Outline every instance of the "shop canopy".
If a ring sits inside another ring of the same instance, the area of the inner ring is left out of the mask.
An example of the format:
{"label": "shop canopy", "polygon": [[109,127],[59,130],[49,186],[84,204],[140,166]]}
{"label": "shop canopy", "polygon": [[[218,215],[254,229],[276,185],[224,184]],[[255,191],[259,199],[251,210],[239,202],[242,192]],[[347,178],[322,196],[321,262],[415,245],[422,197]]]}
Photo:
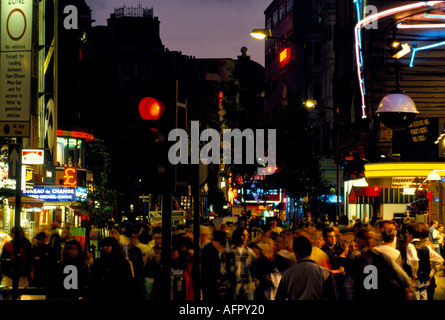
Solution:
{"label": "shop canopy", "polygon": [[[45,201],[36,198],[23,195],[21,197],[21,204],[22,208],[42,208]],[[10,197],[8,198],[9,204],[10,206],[14,206],[15,208],[15,197]]]}
{"label": "shop canopy", "polygon": [[382,194],[382,188],[378,187],[360,186],[353,186],[349,195],[348,199],[350,204],[365,204],[374,203]]}

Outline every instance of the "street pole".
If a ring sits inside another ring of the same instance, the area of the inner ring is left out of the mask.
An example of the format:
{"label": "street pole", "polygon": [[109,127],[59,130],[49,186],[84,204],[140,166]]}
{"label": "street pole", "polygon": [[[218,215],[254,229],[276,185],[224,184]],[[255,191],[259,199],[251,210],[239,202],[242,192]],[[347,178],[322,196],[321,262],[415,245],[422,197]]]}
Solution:
{"label": "street pole", "polygon": [[162,272],[163,278],[162,290],[165,294],[164,298],[168,298],[168,300],[172,300],[172,286],[171,275],[172,277],[171,268],[172,240],[171,236],[172,232],[172,211],[171,213],[172,205],[172,195],[169,193],[164,193],[162,196],[162,239],[161,258]]}
{"label": "street pole", "polygon": [[193,195],[193,225],[194,247],[193,259],[194,265],[193,283],[194,285],[194,300],[200,300],[201,286],[201,265],[200,242],[200,192],[199,187],[200,183],[199,172],[199,163],[196,167],[195,179]]}
{"label": "street pole", "polygon": [[22,151],[21,138],[17,138],[17,144],[9,147],[13,147],[15,152],[18,153],[18,157],[15,159],[13,159],[15,168],[16,187],[15,194],[15,201],[14,224],[14,243],[13,250],[14,248],[13,269],[13,282],[12,299],[14,300],[18,299],[19,278],[18,271],[19,264],[20,242],[20,231],[19,229],[21,221],[21,191]]}

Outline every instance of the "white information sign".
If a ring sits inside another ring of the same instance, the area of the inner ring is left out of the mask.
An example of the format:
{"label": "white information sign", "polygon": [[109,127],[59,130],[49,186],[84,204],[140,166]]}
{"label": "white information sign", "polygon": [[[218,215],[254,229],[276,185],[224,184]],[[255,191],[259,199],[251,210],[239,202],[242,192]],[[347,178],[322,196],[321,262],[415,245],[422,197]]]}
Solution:
{"label": "white information sign", "polygon": [[[29,126],[30,115],[31,79],[32,21],[33,0],[1,0],[0,31],[0,120],[3,124],[2,128],[7,125],[5,130],[1,130],[3,135],[8,135],[8,128],[13,128],[14,122],[29,122],[25,126]],[[29,134],[28,130],[24,130],[23,135]]]}

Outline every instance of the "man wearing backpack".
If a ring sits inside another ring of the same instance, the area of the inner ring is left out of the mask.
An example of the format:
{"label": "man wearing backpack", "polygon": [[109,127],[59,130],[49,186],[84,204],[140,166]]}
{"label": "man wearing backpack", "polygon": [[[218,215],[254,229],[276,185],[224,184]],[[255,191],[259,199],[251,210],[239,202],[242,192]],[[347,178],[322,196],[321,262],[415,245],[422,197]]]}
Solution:
{"label": "man wearing backpack", "polygon": [[413,299],[418,300],[427,300],[428,298],[427,290],[430,285],[435,273],[439,266],[443,264],[444,260],[431,246],[427,244],[429,231],[427,226],[425,223],[418,222],[407,225],[407,234],[406,259],[404,269],[413,280],[414,292],[415,293]]}

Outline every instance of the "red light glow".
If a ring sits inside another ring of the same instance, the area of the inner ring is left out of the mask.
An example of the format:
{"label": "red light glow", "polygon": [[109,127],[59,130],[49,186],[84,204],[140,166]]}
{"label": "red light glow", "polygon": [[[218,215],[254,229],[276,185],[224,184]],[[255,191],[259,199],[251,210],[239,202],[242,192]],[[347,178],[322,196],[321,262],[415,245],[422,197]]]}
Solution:
{"label": "red light glow", "polygon": [[143,120],[158,120],[162,115],[165,110],[161,102],[155,99],[150,97],[146,97],[141,100],[139,104],[139,111],[140,115]]}

